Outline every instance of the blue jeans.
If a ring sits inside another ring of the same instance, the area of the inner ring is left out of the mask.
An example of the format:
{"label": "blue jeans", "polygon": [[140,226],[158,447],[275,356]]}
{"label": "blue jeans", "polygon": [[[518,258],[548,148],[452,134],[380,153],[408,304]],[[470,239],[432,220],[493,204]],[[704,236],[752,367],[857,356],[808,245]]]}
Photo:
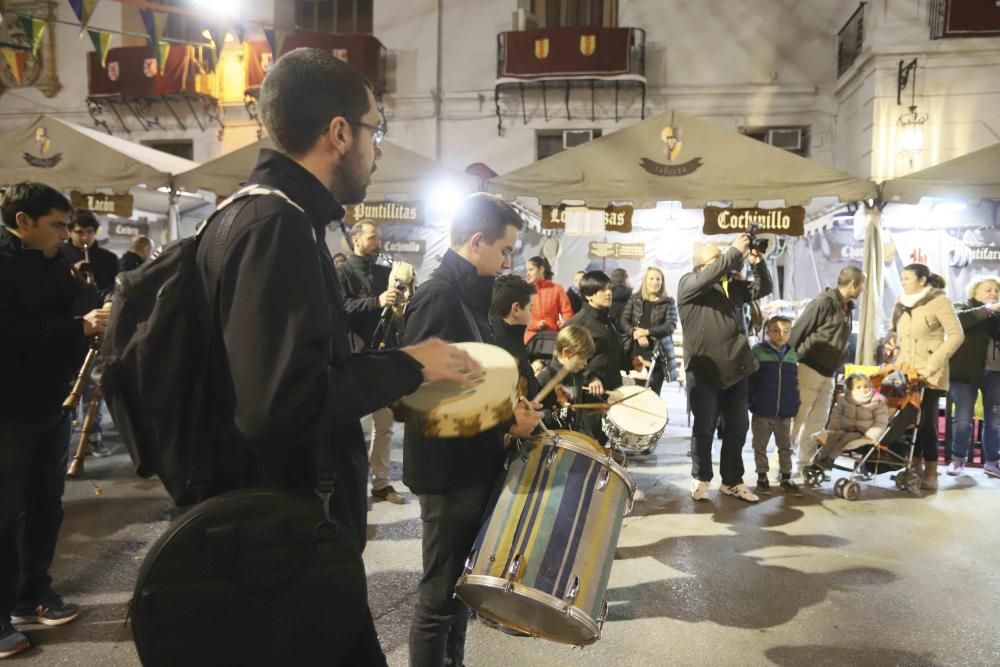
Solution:
{"label": "blue jeans", "polygon": [[[979,387],[975,385],[952,381],[950,385],[949,394],[954,407],[952,426],[952,459],[968,460],[971,444],[974,409]],[[986,371],[980,384],[983,392],[984,417],[983,444],[984,460],[988,462],[1000,461],[1000,372]]]}

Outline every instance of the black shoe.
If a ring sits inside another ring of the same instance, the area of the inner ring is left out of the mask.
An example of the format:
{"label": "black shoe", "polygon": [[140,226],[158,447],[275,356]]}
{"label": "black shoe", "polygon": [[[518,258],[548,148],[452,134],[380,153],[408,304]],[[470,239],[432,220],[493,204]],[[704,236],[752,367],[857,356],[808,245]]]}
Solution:
{"label": "black shoe", "polygon": [[790,476],[782,475],[780,486],[787,495],[796,496],[802,496],[802,490],[791,480]]}
{"label": "black shoe", "polygon": [[13,622],[21,624],[34,623],[50,626],[58,626],[71,622],[79,616],[80,610],[78,605],[65,602],[62,597],[50,591],[46,594],[34,605],[18,605],[11,613]]}
{"label": "black shoe", "polygon": [[0,659],[7,658],[27,650],[31,647],[29,639],[9,622],[5,621],[0,621]]}
{"label": "black shoe", "polygon": [[766,475],[760,475],[757,480],[756,489],[757,493],[761,495],[771,495],[772,491],[769,481]]}
{"label": "black shoe", "polygon": [[390,485],[380,489],[372,489],[372,496],[377,499],[388,501],[395,504],[405,504],[409,502]]}

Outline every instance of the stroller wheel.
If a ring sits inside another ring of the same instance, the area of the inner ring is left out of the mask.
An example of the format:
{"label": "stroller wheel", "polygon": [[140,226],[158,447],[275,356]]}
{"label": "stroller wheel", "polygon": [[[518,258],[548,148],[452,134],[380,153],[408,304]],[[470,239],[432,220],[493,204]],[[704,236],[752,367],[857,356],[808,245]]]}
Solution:
{"label": "stroller wheel", "polygon": [[823,471],[817,466],[811,464],[803,468],[803,478],[807,485],[812,486],[816,486],[823,482]]}
{"label": "stroller wheel", "polygon": [[848,481],[846,478],[841,478],[836,481],[834,485],[834,492],[837,497],[843,497],[843,490]]}
{"label": "stroller wheel", "polygon": [[860,498],[860,485],[853,480],[848,482],[844,485],[842,494],[845,499],[849,501],[853,501]]}

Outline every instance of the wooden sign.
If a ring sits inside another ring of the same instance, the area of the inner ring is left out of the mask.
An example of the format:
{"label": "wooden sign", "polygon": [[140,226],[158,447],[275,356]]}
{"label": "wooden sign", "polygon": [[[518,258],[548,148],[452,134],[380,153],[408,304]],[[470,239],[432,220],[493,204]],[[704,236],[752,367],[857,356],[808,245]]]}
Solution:
{"label": "wooden sign", "polygon": [[108,232],[110,236],[123,237],[130,238],[138,236],[149,236],[149,224],[141,222],[123,221],[113,220],[108,223]]}
{"label": "wooden sign", "polygon": [[624,259],[645,260],[645,243],[624,243],[590,242],[588,250],[588,259]]}
{"label": "wooden sign", "polygon": [[[604,209],[605,215],[604,225],[605,231],[622,232],[632,232],[632,220],[634,207],[630,205],[615,206],[610,204]],[[542,205],[541,229],[565,230],[566,220],[567,208],[578,208],[564,205],[556,207]]]}
{"label": "wooden sign", "polygon": [[805,208],[800,206],[774,209],[705,207],[704,216],[703,233],[707,235],[740,233],[748,230],[751,224],[757,224],[757,232],[787,236],[803,236],[804,232]]}
{"label": "wooden sign", "polygon": [[382,201],[378,202],[364,202],[355,206],[348,207],[344,222],[349,227],[362,220],[366,220],[379,224],[403,224],[420,225],[424,224],[424,215],[423,204],[418,202],[405,202]]}
{"label": "wooden sign", "polygon": [[99,214],[113,214],[119,217],[128,217],[132,215],[133,209],[133,195],[114,195],[102,193],[81,193],[77,191],[71,191],[70,195],[71,203],[74,208],[84,208]]}
{"label": "wooden sign", "polygon": [[418,255],[423,256],[426,252],[426,241],[418,239],[410,239],[388,240],[382,241],[382,250],[389,254]]}

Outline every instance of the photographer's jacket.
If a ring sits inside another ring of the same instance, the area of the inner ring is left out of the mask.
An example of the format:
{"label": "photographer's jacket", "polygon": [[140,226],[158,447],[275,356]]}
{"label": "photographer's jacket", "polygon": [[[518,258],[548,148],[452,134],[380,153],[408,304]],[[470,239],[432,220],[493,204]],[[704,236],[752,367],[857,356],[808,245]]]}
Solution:
{"label": "photographer's jacket", "polygon": [[677,301],[683,332],[683,343],[686,371],[694,375],[696,382],[724,389],[735,384],[757,370],[758,362],[751,350],[743,325],[742,306],[754,300],[769,295],[772,290],[772,281],[764,260],[752,266],[755,282],[728,278],[724,288],[723,279],[742,268],[744,261],[742,253],[734,248],[729,248],[710,264],[697,271],[693,271],[682,276],[678,286]]}

